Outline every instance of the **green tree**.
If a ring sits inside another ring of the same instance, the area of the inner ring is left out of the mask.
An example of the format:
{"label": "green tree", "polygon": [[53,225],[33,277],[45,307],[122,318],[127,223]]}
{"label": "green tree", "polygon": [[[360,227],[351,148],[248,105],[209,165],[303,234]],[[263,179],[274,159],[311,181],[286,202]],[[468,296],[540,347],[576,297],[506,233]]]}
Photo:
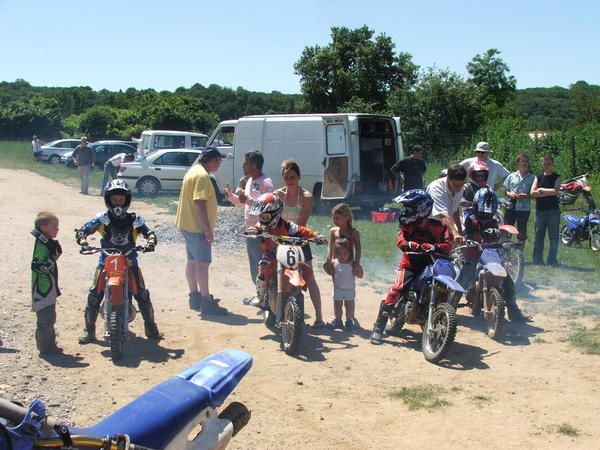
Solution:
{"label": "green tree", "polygon": [[374,31],[365,26],[353,30],[343,27],[331,27],[332,43],[324,47],[317,46],[304,48],[300,58],[294,65],[295,73],[301,77],[301,89],[310,110],[314,112],[335,112],[349,102],[359,99],[374,106],[376,110],[384,110],[388,94],[394,90],[410,88],[416,81],[418,68],[412,61],[411,55],[407,53],[394,53],[395,46],[390,37],[384,35],[374,36]]}
{"label": "green tree", "polygon": [[575,122],[578,124],[583,124],[587,122],[600,121],[600,86],[590,85],[584,81],[578,81],[570,87],[569,92],[574,104],[575,110]]}
{"label": "green tree", "polygon": [[481,55],[476,55],[467,65],[467,70],[470,76],[470,80],[477,89],[483,102],[487,104],[493,104],[500,108],[504,107],[514,94],[516,87],[516,80],[514,76],[510,75],[510,68],[499,56],[501,51],[491,48]]}
{"label": "green tree", "polygon": [[464,144],[478,128],[480,107],[477,94],[473,85],[454,72],[430,68],[421,73],[417,86],[409,92],[403,91],[398,91],[391,94],[388,103],[388,111],[393,115],[398,115],[402,118],[406,139],[408,144],[418,143],[428,145],[440,159],[448,159],[454,153],[455,149]]}

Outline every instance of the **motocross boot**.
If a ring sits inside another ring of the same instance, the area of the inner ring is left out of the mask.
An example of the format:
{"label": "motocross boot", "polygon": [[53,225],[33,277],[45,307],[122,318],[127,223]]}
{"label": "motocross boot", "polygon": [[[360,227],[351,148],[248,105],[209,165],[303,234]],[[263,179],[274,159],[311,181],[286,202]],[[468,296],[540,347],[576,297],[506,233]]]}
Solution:
{"label": "motocross boot", "polygon": [[393,305],[386,305],[384,301],[381,301],[378,315],[376,320],[374,326],[370,339],[370,343],[377,345],[382,343],[383,333],[387,324],[388,318],[390,313],[393,308]]}
{"label": "motocross boot", "polygon": [[92,307],[88,304],[85,310],[84,316],[85,320],[85,328],[83,334],[79,337],[78,342],[83,345],[95,342],[96,341],[95,330],[95,324],[97,319],[98,313],[98,309]]}
{"label": "motocross boot", "polygon": [[266,290],[266,281],[260,278],[256,278],[256,286],[257,294],[250,302],[251,305],[259,308],[264,309],[265,304]]}
{"label": "motocross boot", "polygon": [[154,318],[154,312],[152,304],[150,300],[149,292],[146,288],[142,293],[137,300],[138,300],[138,305],[144,321],[144,326],[145,334],[148,339],[153,339],[158,340],[162,339],[162,335],[159,331]]}

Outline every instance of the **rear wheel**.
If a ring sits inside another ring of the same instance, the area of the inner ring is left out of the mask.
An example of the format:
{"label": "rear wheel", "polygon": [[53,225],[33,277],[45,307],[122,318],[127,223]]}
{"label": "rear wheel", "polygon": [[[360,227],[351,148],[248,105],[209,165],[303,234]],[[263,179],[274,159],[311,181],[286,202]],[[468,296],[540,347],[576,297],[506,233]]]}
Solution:
{"label": "rear wheel", "polygon": [[506,248],[507,268],[507,271],[509,275],[514,282],[515,285],[519,285],[523,282],[525,266],[524,253],[522,247],[509,246],[511,247]]}
{"label": "rear wheel", "polygon": [[436,363],[443,359],[447,352],[455,337],[457,329],[457,322],[455,310],[450,304],[444,303],[440,303],[435,309],[432,316],[431,327],[426,323],[422,338],[422,351],[427,361]]}
{"label": "rear wheel", "polygon": [[143,196],[147,196],[152,197],[157,195],[161,188],[160,183],[156,178],[152,177],[143,177],[137,184],[138,192]]}
{"label": "rear wheel", "polygon": [[281,347],[287,355],[294,355],[298,349],[302,333],[304,322],[304,313],[298,298],[294,296],[290,296],[285,303],[284,308],[283,321],[281,325]]}
{"label": "rear wheel", "polygon": [[591,249],[596,252],[600,251],[600,229],[592,229],[590,232],[590,236],[589,240]]}
{"label": "rear wheel", "polygon": [[568,229],[566,225],[561,228],[560,233],[561,242],[565,245],[567,246],[571,246],[572,245],[574,241],[573,236],[573,232]]}
{"label": "rear wheel", "polygon": [[484,305],[484,317],[486,321],[488,336],[496,340],[500,337],[505,315],[505,300],[497,288],[490,288],[489,293],[489,300],[486,307]]}
{"label": "rear wheel", "polygon": [[110,315],[110,335],[109,339],[110,345],[111,356],[114,361],[121,359],[122,355],[123,333],[123,307],[115,307],[114,305]]}

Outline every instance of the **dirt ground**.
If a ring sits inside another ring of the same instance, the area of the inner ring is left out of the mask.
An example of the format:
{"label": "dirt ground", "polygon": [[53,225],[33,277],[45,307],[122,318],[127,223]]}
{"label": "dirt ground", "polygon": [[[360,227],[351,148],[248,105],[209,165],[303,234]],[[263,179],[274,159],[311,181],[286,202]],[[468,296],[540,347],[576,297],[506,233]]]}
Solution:
{"label": "dirt ground", "polygon": [[[255,310],[242,304],[241,299],[253,293],[244,250],[215,252],[210,275],[213,292],[233,314],[217,321],[204,320],[188,308],[183,244],[159,244],[155,253],[142,255],[140,260],[165,339],[155,344],[144,339],[141,316],[132,324],[135,337],[126,343],[124,360],[115,366],[105,344],[81,346],[76,341],[82,329],[86,294],[97,259],[80,255],[73,238],[73,229],[104,209],[101,197],[79,195],[77,190],[28,172],[1,169],[0,174],[0,209],[5,225],[0,268],[0,396],[27,402],[40,395],[48,402],[50,413],[80,426],[93,423],[175,373],[206,356],[224,348],[240,348],[254,356],[254,366],[229,399],[242,401],[253,411],[250,423],[234,440],[230,448],[278,449],[453,448],[598,448],[600,432],[595,415],[600,413],[598,357],[581,353],[563,341],[569,330],[567,322],[544,313],[543,302],[549,290],[535,289],[524,304],[524,312],[538,311],[530,324],[507,325],[505,343],[489,340],[464,309],[459,310],[459,331],[446,361],[437,366],[426,362],[420,350],[420,331],[412,327],[400,338],[388,338],[383,346],[373,346],[367,340],[384,285],[363,278],[358,289],[357,316],[364,329],[352,334],[339,331],[307,330],[297,359],[283,354],[275,337],[264,326]],[[35,316],[30,310],[30,261],[34,240],[29,233],[36,213],[45,209],[53,211],[61,218],[59,238],[65,251],[59,262],[62,295],[58,307],[58,343],[65,349],[65,356],[39,358],[33,339]],[[390,396],[393,391],[425,384],[435,385],[448,405],[411,411],[401,399]],[[171,224],[173,217],[134,199],[132,210],[140,211],[151,225]],[[326,318],[332,313],[331,283],[320,271],[317,275],[322,292]],[[560,424],[568,424],[581,432],[575,437],[556,432]]]}

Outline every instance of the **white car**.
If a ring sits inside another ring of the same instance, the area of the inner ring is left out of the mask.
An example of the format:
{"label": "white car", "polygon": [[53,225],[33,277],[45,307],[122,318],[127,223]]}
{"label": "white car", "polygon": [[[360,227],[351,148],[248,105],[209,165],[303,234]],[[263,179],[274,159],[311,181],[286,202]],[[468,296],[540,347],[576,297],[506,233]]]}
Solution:
{"label": "white car", "polygon": [[80,140],[76,139],[63,139],[59,140],[56,140],[41,146],[41,152],[40,159],[55,164],[61,163],[61,158],[64,154],[68,152],[72,152],[75,147],[80,144]]}
{"label": "white car", "polygon": [[119,170],[118,178],[124,180],[133,187],[136,187],[139,193],[144,196],[154,196],[162,190],[180,190],[184,176],[190,167],[196,162],[200,155],[202,149],[162,149],[141,158],[136,161],[127,163],[122,163]]}

